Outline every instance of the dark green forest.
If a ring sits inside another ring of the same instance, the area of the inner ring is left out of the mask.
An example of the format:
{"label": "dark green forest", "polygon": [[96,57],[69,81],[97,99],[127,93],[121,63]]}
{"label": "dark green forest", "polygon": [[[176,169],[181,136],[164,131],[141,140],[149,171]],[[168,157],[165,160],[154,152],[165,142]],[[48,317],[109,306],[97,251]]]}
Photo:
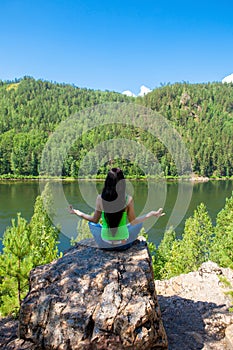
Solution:
{"label": "dark green forest", "polygon": [[[13,81],[0,81],[0,173],[1,177],[36,176],[40,175],[40,164],[42,151],[49,137],[60,123],[72,115],[88,108],[111,102],[129,102],[149,108],[167,119],[180,134],[188,149],[191,157],[193,171],[196,175],[212,177],[229,177],[233,175],[233,84],[212,83],[202,84],[179,83],[160,87],[143,97],[131,98],[115,92],[85,89],[70,85],[54,83],[41,80],[36,80],[31,77],[26,77]],[[62,167],[62,176],[77,177],[80,163],[85,155],[97,145],[104,141],[119,137],[125,137],[143,145],[153,153],[159,162],[163,175],[174,177],[178,175],[172,156],[163,144],[153,136],[138,128],[128,127],[113,124],[102,126],[96,114],[95,123],[97,127],[88,133],[83,133],[70,149]],[[139,177],[145,175],[139,167],[121,153],[114,161],[117,165],[122,166],[128,176]],[[84,177],[92,173],[92,166],[93,158],[86,158]],[[98,168],[98,175],[105,174],[107,164]],[[89,120],[80,120],[80,128],[86,124]]]}
{"label": "dark green forest", "polygon": [[171,121],[183,138],[189,150],[192,160],[193,172],[202,176],[215,176],[219,177],[224,176],[232,176],[233,166],[233,89],[233,84],[212,83],[204,84],[190,84],[184,83],[182,84],[167,85],[155,90],[143,98],[140,102],[165,116]]}

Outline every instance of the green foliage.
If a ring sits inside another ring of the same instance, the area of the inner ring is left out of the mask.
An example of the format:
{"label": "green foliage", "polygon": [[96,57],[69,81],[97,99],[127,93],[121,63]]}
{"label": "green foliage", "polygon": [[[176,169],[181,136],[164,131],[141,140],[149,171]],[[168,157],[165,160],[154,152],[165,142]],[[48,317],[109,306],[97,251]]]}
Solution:
{"label": "green foliage", "polygon": [[[194,215],[186,220],[183,235],[181,239],[176,239],[176,235],[173,229],[166,231],[163,239],[157,248],[152,242],[148,244],[152,254],[152,261],[154,273],[156,279],[164,279],[184,273],[187,273],[198,269],[203,262],[211,260],[219,264],[220,266],[233,268],[233,253],[232,249],[233,245],[233,193],[231,197],[226,199],[225,207],[218,213],[215,227],[212,226],[211,220],[205,206],[202,202],[194,212]],[[227,285],[227,280],[220,279],[221,282]],[[148,239],[147,235],[144,236]]]}
{"label": "green foliage", "polygon": [[41,195],[36,198],[33,215],[29,224],[30,232],[30,242],[32,247],[33,253],[33,265],[36,266],[41,264],[45,264],[55,259],[58,255],[58,249],[57,245],[58,243],[59,229],[53,225],[52,220],[54,215],[53,208],[52,196],[51,196],[49,184],[46,184],[45,188]]}
{"label": "green foliage", "polygon": [[18,213],[17,222],[12,219],[12,226],[7,229],[3,236],[3,252],[0,256],[0,315],[16,314],[22,300],[28,291],[28,279],[30,270],[39,265],[47,263],[58,257],[57,239],[58,239],[59,230],[53,227],[51,219],[43,206],[43,198],[46,205],[51,204],[51,194],[48,184],[42,195],[37,197],[32,218],[29,224]]}
{"label": "green foliage", "polygon": [[164,275],[165,275],[164,268],[165,264],[169,262],[172,249],[174,243],[176,239],[176,234],[172,227],[169,230],[165,231],[164,236],[159,245],[156,251],[155,257],[153,261],[153,268],[156,280],[157,279],[163,279]]}
{"label": "green foliage", "polygon": [[146,233],[144,228],[142,226],[141,232],[140,230],[140,235],[144,237],[146,239],[148,248],[151,256],[152,262],[152,266],[154,274],[154,278],[156,279],[160,279],[160,270],[158,266],[158,258],[157,253],[158,251],[155,244],[149,240],[148,234]]}
{"label": "green foliage", "polygon": [[215,236],[212,248],[211,249],[211,259],[218,263],[220,266],[233,268],[233,210],[233,195],[229,198],[227,198],[224,208],[218,213],[216,223],[215,232]]}
{"label": "green foliage", "polygon": [[78,220],[77,229],[77,233],[78,233],[76,238],[75,239],[71,239],[71,244],[74,245],[78,242],[85,239],[89,238],[93,238],[92,234],[91,233],[88,225],[88,221],[81,219],[82,220]]}
{"label": "green foliage", "polygon": [[224,276],[219,275],[218,277],[220,282],[222,283],[225,288],[231,288],[232,286],[230,281]]}
{"label": "green foliage", "polygon": [[225,292],[226,295],[229,295],[233,300],[233,290]]}
{"label": "green foliage", "polygon": [[33,266],[33,257],[31,253],[31,242],[29,241],[30,233],[27,222],[18,213],[17,224],[13,218],[12,222],[12,226],[8,228],[4,234],[3,241],[3,254],[0,255],[0,274],[1,278],[0,291],[0,314],[5,315],[10,312],[15,313],[19,306],[22,299],[26,294],[28,290],[28,285],[27,281],[29,272]]}
{"label": "green foliage", "polygon": [[175,240],[172,245],[171,254],[169,260],[165,263],[164,268],[162,271],[162,278],[169,278],[175,275],[178,275],[182,273],[187,273],[194,270],[198,269],[203,262],[209,260],[209,253],[213,238],[213,227],[205,206],[202,202],[194,212],[193,217],[188,218],[185,223],[184,233],[181,240]]}
{"label": "green foliage", "polygon": [[140,231],[139,235],[144,237],[146,239],[148,247],[150,251],[152,258],[155,256],[156,249],[156,245],[153,242],[149,241],[149,237],[144,228],[143,226]]}
{"label": "green foliage", "polygon": [[[37,176],[39,172],[41,153],[48,137],[62,121],[81,110],[90,107],[107,102],[117,102],[130,101],[130,98],[121,94],[107,91],[103,92],[86,89],[81,89],[74,86],[62,84],[52,83],[40,80],[36,80],[30,77],[25,77],[17,82],[2,82],[0,89],[0,175],[6,174],[19,175],[32,175]],[[92,145],[92,141],[87,136],[85,140],[80,140],[74,156],[72,154],[68,156],[68,163],[64,167],[64,175],[71,175],[71,164],[76,161],[79,165],[79,156],[81,149],[87,149],[88,144]],[[74,164],[72,167],[72,175],[74,175]]]}
{"label": "green foliage", "polygon": [[[178,83],[176,84],[163,86],[154,90],[139,100],[138,102],[156,111],[170,120],[170,121],[182,136],[191,156],[193,169],[196,174],[204,176],[214,176],[218,177],[225,176],[232,176],[233,172],[233,164],[232,160],[233,148],[233,106],[232,102],[233,96],[233,84],[227,84],[217,83],[199,84]],[[166,167],[168,174],[172,174],[170,167],[169,157],[165,153],[164,164]]]}
{"label": "green foliage", "polygon": [[[174,127],[181,135],[191,155],[193,170],[197,175],[219,177],[223,176],[228,177],[233,176],[233,165],[232,161],[233,147],[233,109],[232,105],[233,93],[232,84],[213,83],[209,84],[192,84],[182,83],[164,86],[156,89],[146,96],[134,99],[118,93],[97,91],[79,88],[71,85],[57,84],[26,77],[15,82],[2,82],[0,89],[0,175],[10,174],[12,176],[37,176],[39,173],[42,151],[49,136],[62,121],[84,109],[108,102],[129,102],[143,105],[155,111],[169,120]],[[69,150],[62,169],[62,176],[78,177],[80,164],[84,161],[82,169],[84,177],[91,177],[96,175],[95,169],[99,169],[98,176],[105,174],[108,166],[108,158],[105,164],[97,165],[95,155],[91,150],[104,141],[111,140],[115,138],[130,139],[150,150],[158,160],[161,167],[160,173],[173,177],[177,176],[177,170],[171,155],[165,146],[156,138],[139,128],[135,128],[118,125],[101,125],[100,116],[95,115],[95,120],[89,120],[80,116],[77,127],[82,131],[82,135]],[[134,162],[130,161],[126,154],[120,154],[113,160],[115,164],[124,167],[127,177],[141,177],[145,175],[138,165],[142,159],[140,152],[134,153],[138,155]],[[88,133],[84,131],[91,122],[97,126]],[[158,168],[150,170],[158,175]],[[55,167],[50,173],[58,174]],[[151,168],[153,163],[148,160]],[[68,144],[70,138],[66,137]]]}

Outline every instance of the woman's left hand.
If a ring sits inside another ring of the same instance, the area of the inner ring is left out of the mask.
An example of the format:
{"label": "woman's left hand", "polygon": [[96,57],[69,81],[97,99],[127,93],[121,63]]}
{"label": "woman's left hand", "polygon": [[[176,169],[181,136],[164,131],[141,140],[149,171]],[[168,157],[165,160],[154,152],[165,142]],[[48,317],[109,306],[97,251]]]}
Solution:
{"label": "woman's left hand", "polygon": [[159,208],[157,211],[153,211],[151,212],[153,216],[158,217],[164,216],[166,214],[163,212],[163,208]]}

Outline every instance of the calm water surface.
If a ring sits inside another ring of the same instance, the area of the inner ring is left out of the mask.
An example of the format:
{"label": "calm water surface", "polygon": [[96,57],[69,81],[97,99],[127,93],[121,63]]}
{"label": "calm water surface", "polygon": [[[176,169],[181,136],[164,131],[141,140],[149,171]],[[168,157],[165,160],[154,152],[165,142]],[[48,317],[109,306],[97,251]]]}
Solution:
{"label": "calm water surface", "polygon": [[[141,215],[150,210],[163,207],[166,215],[156,221],[153,219],[145,223],[144,227],[148,232],[150,240],[157,244],[161,241],[166,228],[173,224],[178,236],[182,235],[185,220],[192,215],[197,206],[202,202],[205,204],[214,224],[217,214],[224,206],[226,197],[230,197],[233,190],[233,181],[228,181],[213,181],[192,184],[188,182],[146,182],[128,181],[127,185],[128,191],[134,197],[136,214]],[[99,182],[92,182],[57,182],[52,184],[54,196],[56,213],[55,223],[61,225],[60,250],[66,250],[70,245],[70,237],[77,237],[77,227],[78,217],[68,213],[67,209],[68,203],[72,203],[74,207],[89,213],[93,212],[97,193],[101,192],[103,183]],[[6,228],[11,225],[11,219],[16,218],[19,211],[25,219],[30,220],[33,213],[33,209],[36,197],[40,194],[40,187],[38,181],[2,181],[0,184],[0,236],[1,238]],[[0,250],[3,248],[0,240]]]}

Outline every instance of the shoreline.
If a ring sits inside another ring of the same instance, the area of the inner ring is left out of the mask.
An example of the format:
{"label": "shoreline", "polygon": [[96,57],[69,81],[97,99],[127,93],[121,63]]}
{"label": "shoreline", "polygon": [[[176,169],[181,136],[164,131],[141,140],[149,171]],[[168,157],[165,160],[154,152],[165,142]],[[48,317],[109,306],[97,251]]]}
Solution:
{"label": "shoreline", "polygon": [[[197,183],[212,181],[222,181],[233,180],[233,176],[229,177],[207,177],[193,174],[190,176],[181,176],[173,177],[167,176],[161,177],[157,176],[151,177],[127,177],[126,175],[126,180],[137,181],[145,181],[149,180],[158,181],[164,180],[168,182],[181,181],[188,181],[192,182]],[[11,174],[4,175],[0,175],[0,183],[6,181],[51,181],[49,180],[58,181],[69,182],[84,181],[88,181],[86,182],[92,181],[101,182],[105,180],[105,177],[87,177],[82,178],[62,177],[57,177],[25,176],[11,176]]]}

